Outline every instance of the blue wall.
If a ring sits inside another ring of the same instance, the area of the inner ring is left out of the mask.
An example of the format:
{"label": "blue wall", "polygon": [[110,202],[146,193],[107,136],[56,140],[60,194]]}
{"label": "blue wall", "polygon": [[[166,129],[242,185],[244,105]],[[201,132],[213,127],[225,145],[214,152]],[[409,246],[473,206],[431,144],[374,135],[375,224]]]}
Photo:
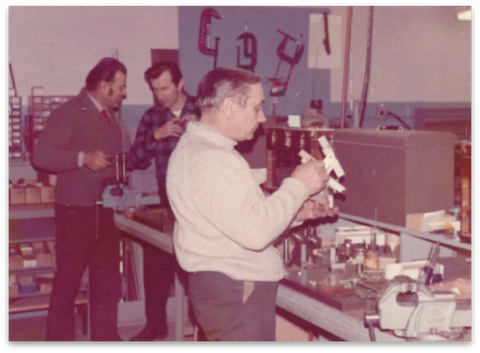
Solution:
{"label": "blue wall", "polygon": [[[265,115],[269,115],[271,111],[271,103],[269,95],[271,84],[266,78],[273,78],[280,60],[276,53],[277,48],[284,36],[276,31],[279,29],[297,39],[305,45],[305,49],[299,63],[294,67],[292,76],[285,96],[278,98],[277,115],[300,114],[308,107],[312,99],[323,99],[325,103],[330,101],[329,92],[329,70],[313,70],[307,68],[307,52],[309,21],[309,14],[314,13],[323,13],[322,9],[283,8],[261,7],[214,7],[221,17],[220,21],[212,17],[211,38],[220,37],[217,66],[237,66],[237,46],[244,44],[237,37],[243,33],[246,20],[248,25],[248,31],[255,35],[257,42],[257,64],[255,70],[264,80],[264,89],[267,100],[264,106]],[[213,68],[213,57],[202,54],[198,48],[198,38],[201,13],[204,7],[179,7],[179,37],[180,65],[184,75],[187,89],[190,93],[194,94],[197,86],[204,74]],[[294,41],[288,41],[286,50],[288,55],[292,55],[295,49]],[[283,61],[280,71],[282,77],[287,70],[288,65]],[[242,65],[250,61],[242,57]],[[315,97],[311,94],[315,90]]]}
{"label": "blue wall", "polygon": [[[245,20],[248,24],[248,31],[254,34],[257,40],[258,52],[258,61],[255,71],[264,78],[264,90],[267,99],[264,108],[265,115],[271,115],[271,99],[269,95],[271,84],[267,78],[274,76],[279,60],[276,50],[283,37],[276,29],[279,29],[302,41],[306,46],[301,60],[295,67],[285,96],[278,98],[277,115],[300,114],[309,106],[312,99],[323,99],[323,113],[327,118],[338,120],[341,114],[341,103],[331,103],[330,94],[330,70],[308,69],[307,64],[309,17],[311,13],[322,13],[329,10],[328,8],[276,7],[227,7],[218,6],[214,7],[221,17],[220,21],[212,17],[211,34],[212,43],[215,37],[220,37],[217,66],[237,66],[237,46],[243,43],[237,37],[244,32]],[[198,38],[201,12],[205,7],[179,7],[179,37],[180,65],[185,78],[187,92],[195,95],[197,86],[204,74],[213,68],[213,57],[202,54],[198,48]],[[446,102],[438,103],[415,101],[417,102],[384,102],[392,112],[398,115],[410,126],[414,126],[413,116],[415,108],[470,108],[471,103]],[[379,120],[375,117],[378,102],[369,103],[368,96],[363,127],[373,127],[379,125],[401,125],[396,119]],[[293,53],[294,48],[287,46],[288,54]],[[347,114],[352,114],[349,105],[347,105]],[[242,63],[249,63],[244,57]],[[283,63],[282,70],[287,66]]]}

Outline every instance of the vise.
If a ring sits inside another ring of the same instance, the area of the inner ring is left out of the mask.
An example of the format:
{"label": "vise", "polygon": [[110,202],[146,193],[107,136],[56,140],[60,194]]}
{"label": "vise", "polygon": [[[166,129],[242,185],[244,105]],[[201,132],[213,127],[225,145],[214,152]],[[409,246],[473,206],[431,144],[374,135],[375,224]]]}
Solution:
{"label": "vise", "polygon": [[396,276],[378,301],[376,310],[366,311],[364,319],[365,324],[370,330],[372,339],[373,325],[386,330],[392,330],[395,335],[413,340],[460,340],[466,327],[471,327],[471,301],[457,301],[453,292],[444,291],[432,292],[425,284],[405,276]]}
{"label": "vise", "polygon": [[101,205],[106,208],[112,208],[116,212],[132,212],[146,205],[160,204],[160,198],[158,194],[144,194],[143,191],[131,189],[128,185],[126,174],[126,156],[124,154],[114,156],[116,171],[116,180],[108,180],[101,194],[101,201],[96,202],[97,205]]}

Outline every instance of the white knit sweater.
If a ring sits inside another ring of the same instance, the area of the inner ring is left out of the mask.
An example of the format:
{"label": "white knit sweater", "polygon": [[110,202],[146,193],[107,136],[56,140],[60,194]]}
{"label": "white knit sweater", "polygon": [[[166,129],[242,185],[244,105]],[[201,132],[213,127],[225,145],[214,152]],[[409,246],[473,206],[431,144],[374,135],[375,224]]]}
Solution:
{"label": "white knit sweater", "polygon": [[199,122],[190,122],[185,133],[181,138],[169,161],[167,176],[167,193],[174,213],[177,220],[174,232],[174,249],[180,265],[187,272],[208,271],[221,272],[236,280],[273,281],[283,279],[284,271],[281,256],[271,243],[289,226],[301,206],[308,198],[307,187],[300,181],[293,178],[287,178],[276,192],[266,197],[256,182],[254,174],[245,160],[234,148],[236,142],[209,126]]}

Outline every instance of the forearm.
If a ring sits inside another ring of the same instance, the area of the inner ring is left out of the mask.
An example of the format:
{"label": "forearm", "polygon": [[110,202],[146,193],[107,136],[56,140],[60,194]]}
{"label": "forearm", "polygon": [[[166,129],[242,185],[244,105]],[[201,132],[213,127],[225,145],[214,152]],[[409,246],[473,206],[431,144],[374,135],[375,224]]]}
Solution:
{"label": "forearm", "polygon": [[36,167],[47,170],[52,172],[59,173],[79,168],[78,161],[78,155],[80,151],[72,149],[68,147],[70,138],[72,134],[72,128],[68,121],[68,116],[52,113],[46,126],[38,142],[34,147],[32,159],[32,164]]}
{"label": "forearm", "polygon": [[36,167],[52,172],[59,173],[77,169],[79,168],[78,161],[78,156],[80,151],[75,151],[67,150],[58,146],[47,140],[46,135],[43,140],[39,141],[37,145],[35,146],[32,158],[32,164]]}
{"label": "forearm", "polygon": [[157,141],[155,139],[153,133],[153,129],[140,125],[137,131],[136,137],[134,142],[129,151],[130,158],[129,159],[131,164],[133,168],[143,169],[149,166],[151,160],[155,155],[155,149]]}

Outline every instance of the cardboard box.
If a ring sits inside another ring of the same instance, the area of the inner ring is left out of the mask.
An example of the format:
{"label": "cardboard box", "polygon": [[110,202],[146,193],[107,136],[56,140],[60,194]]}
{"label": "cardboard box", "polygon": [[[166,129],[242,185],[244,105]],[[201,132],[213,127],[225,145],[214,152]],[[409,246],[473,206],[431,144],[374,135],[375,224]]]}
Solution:
{"label": "cardboard box", "polygon": [[36,255],[31,245],[27,243],[23,244],[20,244],[20,249],[23,261],[23,267],[26,268],[36,267],[37,265]]}
{"label": "cardboard box", "polygon": [[53,241],[48,241],[47,240],[46,245],[48,249],[48,251],[51,255],[52,257],[52,261],[54,264],[56,259],[55,256],[55,242]]}
{"label": "cardboard box", "polygon": [[10,297],[15,296],[19,294],[19,288],[18,283],[14,283],[9,285],[9,295]]}
{"label": "cardboard box", "polygon": [[56,184],[57,179],[57,175],[55,174],[50,174],[49,177],[49,185],[51,186],[55,186]]}
{"label": "cardboard box", "polygon": [[37,253],[36,258],[37,266],[51,266],[54,264],[52,255],[49,253]]}
{"label": "cardboard box", "polygon": [[50,266],[54,265],[53,260],[52,254],[50,252],[47,246],[46,242],[34,242],[32,245],[36,254],[37,266]]}
{"label": "cardboard box", "polygon": [[38,187],[34,186],[30,186],[30,187],[25,188],[25,203],[28,204],[32,204],[41,203],[41,189]]}
{"label": "cardboard box", "polygon": [[439,229],[448,228],[450,223],[456,221],[455,216],[451,215],[446,215],[444,210],[432,212],[424,213],[419,213],[407,214],[406,228],[417,231],[424,232],[430,232]]}
{"label": "cardboard box", "polygon": [[21,187],[12,187],[9,189],[10,203],[10,204],[14,205],[15,204],[25,204],[26,200],[26,194],[25,189],[27,188]]}
{"label": "cardboard box", "polygon": [[38,292],[45,293],[50,293],[52,289],[53,283],[54,274],[52,273],[44,273],[46,274],[37,275],[36,283]]}
{"label": "cardboard box", "polygon": [[9,273],[9,285],[13,285],[17,283],[17,277],[15,273]]}
{"label": "cardboard box", "polygon": [[12,255],[14,256],[9,256],[9,270],[19,269],[23,268],[23,257],[20,255]]}
{"label": "cardboard box", "polygon": [[42,186],[41,189],[41,202],[44,203],[53,203],[54,201],[54,186]]}
{"label": "cardboard box", "polygon": [[323,110],[321,109],[310,108],[306,108],[304,111],[304,117],[312,117],[319,116],[323,115]]}
{"label": "cardboard box", "polygon": [[31,255],[27,256],[24,256],[23,259],[23,267],[26,268],[31,268],[36,267],[38,266],[37,261],[37,257],[36,259],[35,255]]}
{"label": "cardboard box", "polygon": [[30,284],[35,283],[35,279],[34,275],[30,274],[18,274],[17,277],[17,282],[21,284]]}

